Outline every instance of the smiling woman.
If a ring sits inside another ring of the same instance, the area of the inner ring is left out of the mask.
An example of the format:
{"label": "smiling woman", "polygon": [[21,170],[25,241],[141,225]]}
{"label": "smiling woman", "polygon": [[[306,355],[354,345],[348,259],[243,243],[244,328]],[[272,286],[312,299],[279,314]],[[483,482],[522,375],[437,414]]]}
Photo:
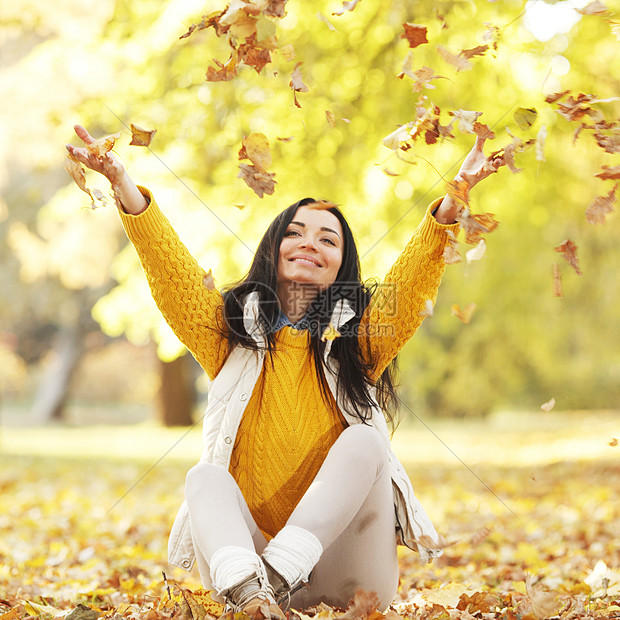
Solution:
{"label": "smiling woman", "polygon": [[[459,209],[450,197],[436,199],[380,287],[369,289],[361,280],[359,258],[353,234],[342,212],[330,203],[307,198],[290,205],[274,219],[261,240],[246,277],[220,292],[180,241],[149,190],[136,186],[113,154],[93,153],[94,139],[79,125],[76,130],[86,147],[66,146],[73,159],[106,176],[113,186],[122,223],[139,256],[158,307],[174,331],[203,367],[212,382],[203,430],[205,447],[201,461],[188,472],[185,499],[175,520],[169,542],[169,562],[189,570],[197,560],[201,578],[232,610],[283,619],[282,604],[305,608],[322,602],[345,607],[358,589],[375,592],[383,609],[393,600],[398,582],[397,542],[409,546],[427,560],[442,554],[438,534],[413,492],[409,477],[391,449],[387,422],[395,395],[391,372],[398,352],[421,324],[429,302],[435,299],[445,266],[444,249],[459,227],[455,222]],[[483,156],[484,139],[478,139],[456,178],[468,190],[496,170],[501,161]]]}

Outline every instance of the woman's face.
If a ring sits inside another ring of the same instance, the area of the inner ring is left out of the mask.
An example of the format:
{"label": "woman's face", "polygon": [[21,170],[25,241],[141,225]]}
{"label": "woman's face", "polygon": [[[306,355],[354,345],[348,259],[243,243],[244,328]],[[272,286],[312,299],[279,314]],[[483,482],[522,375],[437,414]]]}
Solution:
{"label": "woman's face", "polygon": [[298,208],[282,239],[279,252],[277,275],[278,285],[293,283],[311,286],[319,292],[329,288],[335,281],[342,262],[344,241],[342,227],[338,218],[327,210],[306,205]]}

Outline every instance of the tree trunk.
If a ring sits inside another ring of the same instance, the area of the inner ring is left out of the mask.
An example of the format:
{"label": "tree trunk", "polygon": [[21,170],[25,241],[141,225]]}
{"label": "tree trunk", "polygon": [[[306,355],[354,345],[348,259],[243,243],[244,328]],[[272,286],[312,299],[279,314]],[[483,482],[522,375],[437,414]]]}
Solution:
{"label": "tree trunk", "polygon": [[74,324],[63,327],[57,336],[54,347],[55,357],[45,372],[42,380],[37,389],[32,408],[33,421],[38,424],[43,424],[52,420],[62,420],[64,410],[69,394],[71,380],[85,350],[84,339],[87,333],[87,321],[80,317]]}
{"label": "tree trunk", "polygon": [[170,362],[159,361],[160,377],[161,381],[158,396],[158,406],[160,419],[166,427],[177,426],[189,426],[193,424],[192,413],[197,401],[195,385],[194,361],[191,355],[185,354]]}

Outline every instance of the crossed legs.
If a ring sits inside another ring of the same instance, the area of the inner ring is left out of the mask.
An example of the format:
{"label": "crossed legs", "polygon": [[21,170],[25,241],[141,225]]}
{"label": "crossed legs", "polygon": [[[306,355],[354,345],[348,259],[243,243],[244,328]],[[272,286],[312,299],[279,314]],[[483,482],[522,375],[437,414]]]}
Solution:
{"label": "crossed legs", "polygon": [[[323,551],[311,574],[308,588],[302,589],[292,597],[291,606],[305,609],[322,601],[332,605],[346,606],[358,588],[377,593],[382,608],[388,607],[396,592],[398,577],[392,485],[384,440],[374,428],[359,424],[347,428],[333,445],[317,475],[289,518],[287,524],[311,533],[319,541]],[[200,463],[190,470],[187,477],[186,494],[201,578],[205,587],[211,587],[210,560],[217,551],[227,546],[237,546],[260,555],[264,551],[269,552],[268,544],[255,522],[238,487],[230,474],[221,467]]]}

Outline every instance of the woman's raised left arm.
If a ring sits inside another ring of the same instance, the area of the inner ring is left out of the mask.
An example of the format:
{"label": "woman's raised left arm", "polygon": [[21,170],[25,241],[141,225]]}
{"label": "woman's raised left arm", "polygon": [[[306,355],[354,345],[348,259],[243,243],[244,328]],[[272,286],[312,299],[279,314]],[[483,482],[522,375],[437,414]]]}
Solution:
{"label": "woman's raised left arm", "polygon": [[[377,379],[413,334],[428,314],[427,304],[434,304],[442,277],[445,270],[444,251],[450,237],[457,235],[459,227],[456,219],[462,207],[448,195],[435,201],[428,207],[426,215],[414,233],[411,239],[380,285],[363,315],[360,325],[360,339],[364,356],[373,368],[373,379]],[[501,157],[490,160],[484,155],[483,148],[485,139],[478,137],[474,146],[465,159],[455,178],[456,182],[465,182],[468,191],[499,168],[504,162]]]}

